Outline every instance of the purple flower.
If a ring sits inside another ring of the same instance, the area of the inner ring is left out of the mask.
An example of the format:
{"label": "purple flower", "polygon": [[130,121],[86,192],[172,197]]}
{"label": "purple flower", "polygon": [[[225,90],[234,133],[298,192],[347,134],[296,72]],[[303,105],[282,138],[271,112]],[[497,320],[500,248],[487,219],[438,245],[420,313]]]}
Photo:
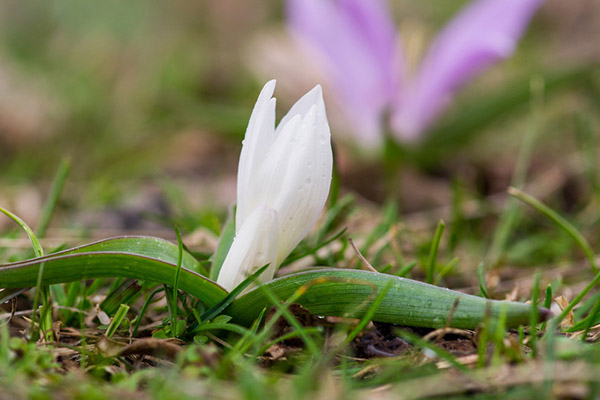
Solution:
{"label": "purple flower", "polygon": [[[402,49],[385,0],[288,0],[288,20],[292,33],[316,60],[330,80],[358,139],[362,144],[373,147],[381,143],[382,133],[388,127],[399,140],[414,140],[419,138],[448,105],[456,90],[498,61],[511,55],[532,16],[545,0],[476,0],[464,8],[437,36],[426,53],[414,76],[407,77],[403,62]],[[389,121],[384,120],[389,112]]]}

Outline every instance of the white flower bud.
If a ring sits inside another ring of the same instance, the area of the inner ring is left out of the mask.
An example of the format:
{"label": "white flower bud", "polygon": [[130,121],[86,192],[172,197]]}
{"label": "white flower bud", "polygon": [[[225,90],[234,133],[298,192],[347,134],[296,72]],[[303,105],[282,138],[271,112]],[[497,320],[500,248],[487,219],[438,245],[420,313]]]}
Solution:
{"label": "white flower bud", "polygon": [[[265,264],[255,265],[239,264],[236,269],[242,274],[234,272],[234,267],[227,265],[232,253],[237,255],[230,258],[257,264],[252,255],[240,256],[244,249],[251,252],[254,247],[242,240],[263,241],[267,243],[276,240],[275,255],[269,254],[266,259],[276,258],[275,265],[262,274],[261,281],[271,280],[276,268],[307,234],[318,218],[327,199],[332,175],[332,153],[329,128],[320,86],[315,87],[301,98],[290,110],[275,130],[275,100],[272,96],[276,81],[270,81],[263,88],[255,106],[246,132],[239,163],[237,189],[236,237],[219,275],[218,283],[230,290],[248,275]],[[275,213],[277,224],[276,237],[261,237],[267,230],[260,228],[268,223],[258,224],[251,215],[271,215],[268,211],[255,212],[264,208]],[[261,233],[249,234],[253,229],[262,229]],[[236,278],[225,278],[224,274],[233,274]],[[266,243],[262,248],[271,249]]]}

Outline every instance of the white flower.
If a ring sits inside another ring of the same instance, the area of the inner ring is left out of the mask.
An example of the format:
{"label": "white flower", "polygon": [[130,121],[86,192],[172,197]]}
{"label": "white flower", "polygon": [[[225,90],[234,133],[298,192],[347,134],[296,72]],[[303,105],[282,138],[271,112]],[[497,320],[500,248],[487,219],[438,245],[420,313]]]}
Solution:
{"label": "white flower", "polygon": [[265,206],[261,206],[252,212],[242,227],[237,233],[220,271],[217,281],[224,288],[231,290],[258,268],[268,264],[270,265],[261,276],[273,278],[276,268],[277,256],[278,234],[279,225],[276,211]]}
{"label": "white flower", "polygon": [[236,224],[236,237],[221,268],[217,282],[229,291],[263,265],[271,265],[260,277],[261,281],[267,281],[273,278],[277,266],[284,260],[305,236],[318,219],[328,195],[332,173],[332,153],[329,128],[321,89],[318,85],[302,97],[290,110],[275,130],[275,108],[276,100],[272,97],[275,86],[275,80],[268,82],[261,92],[252,113],[243,143],[238,170]]}

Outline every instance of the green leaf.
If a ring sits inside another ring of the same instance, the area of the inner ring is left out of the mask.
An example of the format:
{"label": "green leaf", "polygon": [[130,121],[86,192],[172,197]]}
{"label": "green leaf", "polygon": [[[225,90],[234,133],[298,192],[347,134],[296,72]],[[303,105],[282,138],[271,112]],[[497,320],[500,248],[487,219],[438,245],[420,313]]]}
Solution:
{"label": "green leaf", "polygon": [[[286,300],[293,296],[295,301],[314,314],[361,318],[367,313],[379,294],[390,284],[389,289],[381,299],[381,304],[374,310],[372,319],[376,321],[398,323],[405,325],[437,328],[446,326],[447,317],[458,298],[458,304],[454,310],[451,326],[462,328],[474,328],[485,319],[487,309],[492,322],[499,317],[502,307],[506,307],[506,328],[528,323],[531,310],[529,304],[490,300],[395,276],[365,271],[334,269],[317,269],[276,279],[250,291],[232,302],[222,313],[231,316],[233,323],[250,326],[266,307],[270,307],[273,303],[266,293],[272,293],[277,299]],[[172,284],[177,270],[178,246],[160,239],[147,237],[118,237],[97,242],[51,255],[0,266],[0,287],[5,288],[27,287],[35,284],[40,265],[45,264],[44,285],[105,277],[139,278],[168,285]],[[178,288],[202,301],[207,308],[213,307],[226,299],[229,294],[222,287],[191,270],[199,264],[191,255],[184,252]],[[548,317],[547,311],[541,310],[540,317]]]}
{"label": "green leaf", "polygon": [[[446,326],[448,315],[458,297],[459,301],[452,318],[451,326],[459,328],[472,329],[485,320],[486,307],[489,307],[492,321],[500,316],[502,307],[506,305],[506,327],[515,327],[519,325],[526,325],[529,321],[531,306],[523,303],[489,300],[412,280],[384,274],[357,270],[319,269],[286,276],[263,284],[280,299],[287,299],[298,291],[302,294],[294,301],[315,314],[341,316],[360,318],[367,312],[379,293],[391,282],[390,288],[373,314],[373,320],[413,326],[437,328]],[[271,306],[263,291],[256,288],[234,301],[223,313],[233,316],[233,322],[248,326],[264,307]],[[548,317],[547,313],[541,310],[540,317]]]}
{"label": "green leaf", "polygon": [[44,204],[41,216],[36,229],[36,233],[38,237],[44,237],[61,195],[71,168],[71,159],[67,157],[62,159],[54,178],[50,192]]}
{"label": "green leaf", "polygon": [[[178,246],[158,238],[139,236],[125,236],[100,241],[47,256],[4,265],[0,265],[0,288],[16,288],[33,286],[36,284],[37,272],[42,262],[45,269],[43,279],[44,285],[105,277],[116,277],[137,278],[171,285],[173,283],[177,269]],[[227,292],[215,283],[197,273],[198,262],[189,253],[184,253],[178,288],[202,300],[208,307],[212,307],[227,296]]]}
{"label": "green leaf", "polygon": [[222,314],[218,316],[211,322],[214,323],[228,323],[232,318],[233,317],[226,315]]}
{"label": "green leaf", "polygon": [[163,330],[159,330],[155,332],[152,335],[153,338],[162,339],[170,339],[170,336],[166,334],[167,333]]}

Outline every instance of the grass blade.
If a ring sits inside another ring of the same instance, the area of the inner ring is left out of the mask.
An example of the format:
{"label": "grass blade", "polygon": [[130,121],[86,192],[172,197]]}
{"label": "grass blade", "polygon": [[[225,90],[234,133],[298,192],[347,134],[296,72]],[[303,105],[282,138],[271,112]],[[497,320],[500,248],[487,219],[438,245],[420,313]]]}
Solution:
{"label": "grass blade", "polygon": [[63,189],[71,168],[71,163],[70,158],[63,158],[60,163],[54,178],[50,192],[43,206],[41,216],[36,229],[36,233],[38,237],[44,237]]}
{"label": "grass blade", "polygon": [[122,303],[119,308],[108,327],[105,335],[109,338],[111,338],[119,327],[123,321],[130,307]]}
{"label": "grass blade", "polygon": [[431,284],[434,280],[436,262],[441,238],[445,229],[445,225],[444,221],[440,220],[437,226],[432,243],[429,256],[428,261],[426,272],[426,282]]}
{"label": "grass blade", "polygon": [[175,226],[175,231],[177,239],[178,245],[178,254],[177,258],[176,271],[173,282],[173,289],[172,302],[171,311],[172,309],[171,318],[171,331],[174,338],[177,330],[176,326],[178,310],[178,294],[179,278],[180,276],[183,258],[183,244],[180,233],[179,229]]}
{"label": "grass blade", "polygon": [[[52,341],[52,333],[51,329],[52,325],[51,315],[49,312],[50,308],[47,288],[42,284],[44,275],[45,265],[42,261],[37,269],[35,285],[22,285],[21,287],[35,286],[36,288],[33,305],[34,314],[32,314],[31,325],[31,339],[35,340],[35,329],[37,312],[41,295],[43,305],[40,311],[40,325],[43,331],[50,335],[46,338]],[[26,233],[29,238],[33,248],[34,254],[38,257],[43,257],[44,254],[43,249],[39,240],[31,228],[19,217],[7,210],[0,207],[0,211],[6,215],[19,225]]]}
{"label": "grass blade", "polygon": [[348,345],[363,330],[371,320],[380,304],[381,304],[392,285],[392,282],[390,281],[377,296],[373,302],[370,306],[368,310],[356,326],[350,333],[342,343],[340,347],[344,347]]}
{"label": "grass blade", "polygon": [[[521,188],[525,185],[527,174],[532,152],[540,123],[540,117],[542,113],[544,89],[544,82],[542,78],[532,80],[530,84],[532,98],[530,102],[530,117],[529,126],[524,135],[517,157],[516,163],[511,181],[511,186]],[[490,268],[494,268],[498,264],[506,245],[507,241],[517,219],[519,210],[515,199],[508,198],[506,204],[504,212],[501,215],[497,226],[494,232],[490,249],[487,259],[487,264]]]}
{"label": "grass blade", "polygon": [[599,273],[599,269],[596,263],[594,252],[585,237],[568,221],[556,212],[535,198],[513,187],[510,187],[507,192],[518,199],[534,208],[554,222],[559,227],[567,233],[580,247],[588,259],[591,266],[595,273]]}
{"label": "grass blade", "polygon": [[221,301],[213,307],[202,314],[201,319],[203,321],[209,320],[213,318],[230,305],[238,295],[244,291],[251,283],[255,282],[260,275],[268,268],[268,265],[265,265],[249,276],[237,286]]}
{"label": "grass blade", "polygon": [[235,224],[235,218],[231,217],[227,223],[223,231],[213,258],[213,261],[210,273],[211,280],[216,281],[221,268],[224,261],[233,242],[235,235],[236,231]]}

